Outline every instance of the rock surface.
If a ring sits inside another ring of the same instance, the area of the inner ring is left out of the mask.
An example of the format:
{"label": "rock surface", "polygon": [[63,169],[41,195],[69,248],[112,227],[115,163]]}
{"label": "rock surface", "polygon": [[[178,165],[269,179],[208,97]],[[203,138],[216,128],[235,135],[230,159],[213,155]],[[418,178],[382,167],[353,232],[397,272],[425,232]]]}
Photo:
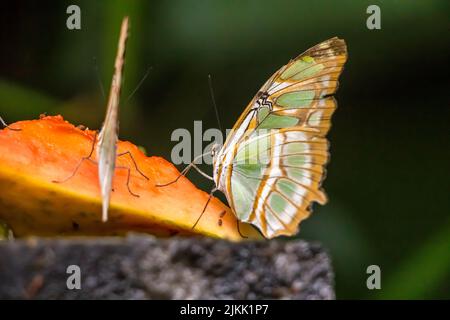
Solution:
{"label": "rock surface", "polygon": [[[125,238],[44,239],[36,238],[12,241],[0,241],[0,299],[334,299],[333,276],[330,260],[320,245],[299,240],[276,240],[260,242],[244,242],[239,244],[207,238],[181,238],[157,239],[150,236],[133,235]],[[71,265],[80,266],[81,278],[81,290],[68,290],[67,285],[68,277],[67,268]]]}

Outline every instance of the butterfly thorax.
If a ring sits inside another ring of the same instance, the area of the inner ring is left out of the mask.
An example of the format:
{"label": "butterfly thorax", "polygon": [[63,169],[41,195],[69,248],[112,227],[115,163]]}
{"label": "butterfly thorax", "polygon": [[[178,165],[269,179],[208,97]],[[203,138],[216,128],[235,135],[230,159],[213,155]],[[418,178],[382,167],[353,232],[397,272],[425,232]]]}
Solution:
{"label": "butterfly thorax", "polygon": [[272,111],[273,107],[272,108],[272,103],[269,99],[268,101],[269,95],[267,91],[259,91],[256,96],[255,99],[254,108],[258,109],[262,107],[266,107],[269,108],[269,111]]}

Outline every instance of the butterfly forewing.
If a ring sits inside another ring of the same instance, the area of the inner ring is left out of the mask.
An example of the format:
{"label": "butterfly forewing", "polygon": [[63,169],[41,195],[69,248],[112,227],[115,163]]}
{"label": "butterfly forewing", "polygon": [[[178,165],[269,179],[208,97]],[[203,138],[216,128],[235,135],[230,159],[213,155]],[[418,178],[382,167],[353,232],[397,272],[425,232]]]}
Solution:
{"label": "butterfly forewing", "polygon": [[107,222],[108,216],[108,212],[115,167],[119,120],[118,121],[120,92],[121,88],[126,42],[128,35],[128,17],[123,19],[120,35],[114,71],[108,103],[106,117],[99,135],[99,140],[97,149],[98,159],[98,165],[99,179],[102,197],[102,220]]}
{"label": "butterfly forewing", "polygon": [[226,194],[232,208],[239,219],[257,226],[264,236],[270,238],[281,235],[291,235],[297,232],[299,222],[308,216],[312,202],[326,203],[327,198],[321,187],[325,174],[325,166],[329,158],[327,141],[325,137],[331,125],[330,119],[336,107],[336,102],[332,95],[337,91],[338,79],[347,57],[345,42],[337,38],[333,38],[315,46],[291,61],[275,73],[264,85],[251,102],[239,119],[224,145],[217,171],[220,178],[219,185]]}

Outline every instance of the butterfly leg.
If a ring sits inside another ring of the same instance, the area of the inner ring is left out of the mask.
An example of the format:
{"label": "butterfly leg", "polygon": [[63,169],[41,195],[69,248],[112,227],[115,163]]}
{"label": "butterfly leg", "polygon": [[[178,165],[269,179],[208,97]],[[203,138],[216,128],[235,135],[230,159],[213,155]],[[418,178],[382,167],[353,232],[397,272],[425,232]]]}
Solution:
{"label": "butterfly leg", "polygon": [[213,194],[218,190],[216,187],[212,189],[210,193],[207,201],[200,215],[197,219],[195,223],[194,224],[191,229],[194,229],[200,220],[207,208],[213,196]]}
{"label": "butterfly leg", "polygon": [[188,166],[183,169],[177,177],[172,181],[168,183],[164,184],[156,184],[156,187],[163,187],[168,186],[172,184],[177,182],[181,177],[186,175],[189,171],[189,170],[193,168],[200,173],[200,174],[208,179],[213,180],[213,178],[202,171],[195,165],[195,161],[200,158],[203,157],[203,154],[194,159]]}
{"label": "butterfly leg", "polygon": [[168,186],[172,184],[177,182],[181,177],[186,175],[188,171],[192,168],[193,164],[194,163],[191,163],[181,171],[177,178],[170,182],[165,184],[156,184],[156,187],[163,187]]}
{"label": "butterfly leg", "polygon": [[129,156],[131,159],[137,172],[147,180],[149,180],[149,178],[139,169],[135,160],[131,152],[129,151],[128,151],[121,153],[117,154],[117,157],[126,156],[124,155],[129,155]]}
{"label": "butterfly leg", "polygon": [[214,181],[213,177],[212,177],[205,173],[201,170],[200,170],[194,163],[193,168],[203,176],[208,179],[212,181]]}
{"label": "butterfly leg", "polygon": [[78,163],[71,175],[65,179],[60,181],[56,180],[51,181],[54,183],[62,183],[66,182],[75,176],[75,175],[85,160],[89,160],[91,162],[96,163],[95,161],[91,159],[93,153],[95,148],[95,146],[97,139],[97,131],[94,136],[94,137],[90,152],[88,156],[82,158]]}
{"label": "butterfly leg", "polygon": [[[247,236],[243,235],[240,229],[240,221],[236,219],[237,226],[237,230],[240,236],[245,239],[248,238]],[[223,224],[222,218],[225,216],[226,212],[225,210],[221,212],[219,216],[218,223],[219,226],[222,226]]]}
{"label": "butterfly leg", "polygon": [[127,170],[127,180],[126,185],[129,192],[129,193],[135,197],[140,197],[139,195],[133,192],[132,191],[129,184],[130,182],[131,173],[131,169],[129,167],[121,166],[116,166],[116,169],[123,169]]}
{"label": "butterfly leg", "polygon": [[21,129],[13,128],[11,128],[0,116],[0,123],[4,128],[14,131],[21,131]]}

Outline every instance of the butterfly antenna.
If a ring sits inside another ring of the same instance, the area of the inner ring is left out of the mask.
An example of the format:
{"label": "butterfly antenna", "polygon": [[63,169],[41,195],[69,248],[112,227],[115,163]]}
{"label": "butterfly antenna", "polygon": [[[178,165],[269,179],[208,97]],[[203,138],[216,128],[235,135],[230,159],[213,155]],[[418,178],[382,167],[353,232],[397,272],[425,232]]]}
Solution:
{"label": "butterfly antenna", "polygon": [[126,103],[130,100],[133,95],[137,92],[144,82],[148,76],[150,72],[153,68],[151,65],[147,70],[146,72],[136,87],[128,97],[126,101]]}
{"label": "butterfly antenna", "polygon": [[97,80],[102,94],[103,99],[106,100],[106,97],[104,87],[102,82],[101,79],[98,66],[97,60],[95,56],[93,57],[94,63],[94,68],[96,75]]}
{"label": "butterfly antenna", "polygon": [[219,128],[221,132],[223,132],[220,119],[218,110],[214,94],[212,82],[212,78],[210,74],[208,76],[208,83],[211,97],[215,111],[215,113]]}

